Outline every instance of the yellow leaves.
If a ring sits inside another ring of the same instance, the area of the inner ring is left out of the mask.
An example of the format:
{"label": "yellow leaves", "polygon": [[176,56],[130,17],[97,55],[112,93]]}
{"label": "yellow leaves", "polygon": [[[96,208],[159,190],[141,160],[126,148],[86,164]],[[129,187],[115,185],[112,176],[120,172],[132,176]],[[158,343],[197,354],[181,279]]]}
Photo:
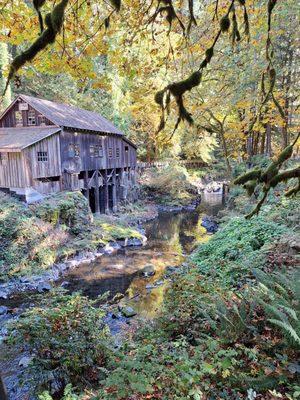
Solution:
{"label": "yellow leaves", "polygon": [[222,377],[225,378],[229,377],[231,374],[230,370],[228,369],[224,369],[226,370],[222,371]]}
{"label": "yellow leaves", "polygon": [[104,80],[97,80],[92,83],[92,87],[95,89],[103,89],[109,91],[111,88],[111,86],[109,82],[106,81],[108,80],[102,81]]}

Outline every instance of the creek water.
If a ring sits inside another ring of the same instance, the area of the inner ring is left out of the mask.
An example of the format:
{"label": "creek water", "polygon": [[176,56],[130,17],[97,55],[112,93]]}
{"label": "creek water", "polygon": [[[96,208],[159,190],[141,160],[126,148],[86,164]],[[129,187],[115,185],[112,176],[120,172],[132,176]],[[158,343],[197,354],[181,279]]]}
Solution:
{"label": "creek water", "polygon": [[[84,264],[69,272],[58,284],[64,283],[69,292],[79,291],[91,298],[95,298],[100,295],[109,292],[110,299],[119,293],[125,296],[122,301],[134,308],[139,317],[154,318],[162,304],[167,283],[162,279],[168,267],[178,267],[197,245],[208,240],[210,236],[201,225],[203,215],[215,216],[223,207],[222,196],[218,194],[210,193],[202,197],[201,202],[194,211],[183,211],[175,213],[160,213],[157,218],[144,224],[145,233],[148,239],[146,245],[142,247],[126,248],[109,255],[104,255],[91,264]],[[27,386],[21,386],[18,378],[21,368],[17,365],[22,355],[15,355],[9,358],[5,357],[5,345],[0,346],[0,369],[9,393],[9,400],[36,399],[29,394],[30,390]],[[107,322],[113,334],[117,334],[128,320],[120,315],[117,319],[110,312],[107,317]],[[24,295],[17,297],[6,303],[11,309],[17,305],[21,309],[29,306],[34,301],[34,297]],[[146,277],[142,273],[143,269],[150,266],[155,272],[154,276]],[[4,317],[0,322],[0,326],[5,322]]]}
{"label": "creek water", "polygon": [[[163,212],[155,219],[144,224],[145,233],[148,240],[144,247],[125,248],[113,254],[101,256],[97,261],[91,264],[83,265],[71,271],[64,278],[67,284],[67,289],[72,292],[79,290],[90,298],[94,298],[109,291],[109,299],[118,294],[125,294],[126,304],[131,304],[140,316],[148,318],[154,317],[162,302],[165,285],[162,280],[166,268],[179,266],[194,249],[197,244],[207,241],[210,236],[201,225],[203,215],[215,216],[222,207],[222,196],[210,193],[202,197],[202,201],[194,211],[183,211],[175,213]],[[150,277],[145,277],[142,272],[144,268],[150,266],[156,273]]]}

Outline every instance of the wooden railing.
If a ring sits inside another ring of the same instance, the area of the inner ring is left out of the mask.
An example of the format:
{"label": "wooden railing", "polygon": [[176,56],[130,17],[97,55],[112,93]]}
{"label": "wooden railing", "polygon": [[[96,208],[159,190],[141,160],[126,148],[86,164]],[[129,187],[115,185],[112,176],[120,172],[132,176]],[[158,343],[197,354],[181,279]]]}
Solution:
{"label": "wooden railing", "polygon": [[206,167],[207,165],[203,160],[199,160],[195,159],[191,160],[183,160],[172,159],[168,160],[159,161],[147,162],[137,162],[137,168],[141,170],[145,169],[165,167],[171,165],[181,165],[193,167]]}

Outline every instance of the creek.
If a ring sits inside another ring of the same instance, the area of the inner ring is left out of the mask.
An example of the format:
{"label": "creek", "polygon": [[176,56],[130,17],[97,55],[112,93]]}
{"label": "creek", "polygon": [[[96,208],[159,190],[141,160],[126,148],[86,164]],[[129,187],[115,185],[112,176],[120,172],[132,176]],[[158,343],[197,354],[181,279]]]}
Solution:
{"label": "creek", "polygon": [[[197,245],[208,240],[210,236],[201,225],[204,215],[215,216],[223,208],[222,195],[207,192],[202,198],[201,202],[194,211],[183,211],[175,213],[161,212],[157,218],[144,224],[145,233],[148,239],[147,243],[142,247],[124,248],[110,255],[103,255],[91,264],[84,264],[70,271],[57,283],[64,286],[69,292],[80,291],[89,298],[94,298],[109,291],[109,299],[118,294],[124,295],[122,302],[134,309],[139,317],[153,319],[161,307],[168,281],[163,279],[167,271],[180,266]],[[0,370],[9,393],[9,400],[36,399],[30,395],[30,389],[27,385],[21,386],[18,376],[22,369],[19,365],[19,361],[23,355],[15,354],[7,358],[5,354],[5,346],[3,343],[0,347]],[[34,295],[23,293],[2,303],[10,309],[16,308],[20,311],[35,303]],[[118,334],[130,321],[120,313],[116,315],[109,312],[106,318],[112,334]],[[0,327],[14,314],[10,313],[5,316],[0,316]],[[151,270],[151,276],[145,276],[145,267]]]}

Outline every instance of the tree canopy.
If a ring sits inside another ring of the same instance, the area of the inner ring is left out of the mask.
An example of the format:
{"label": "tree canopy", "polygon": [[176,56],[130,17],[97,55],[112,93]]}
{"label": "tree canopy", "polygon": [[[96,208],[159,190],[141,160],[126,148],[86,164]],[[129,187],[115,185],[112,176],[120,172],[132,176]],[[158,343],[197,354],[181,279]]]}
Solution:
{"label": "tree canopy", "polygon": [[298,100],[297,61],[299,52],[297,4],[293,1],[279,2],[274,0],[178,1],[173,0],[95,1],[63,0],[59,2],[48,0],[22,1],[0,0],[0,40],[8,46],[11,60],[3,72],[7,87],[12,86],[14,92],[27,90],[44,98],[54,94],[56,81],[69,85],[72,95],[56,90],[55,96],[63,101],[72,102],[111,115],[113,109],[113,120],[139,144],[141,158],[152,159],[171,156],[207,158],[219,144],[230,172],[232,159],[275,152],[285,147],[296,137],[298,128],[297,109]]}

